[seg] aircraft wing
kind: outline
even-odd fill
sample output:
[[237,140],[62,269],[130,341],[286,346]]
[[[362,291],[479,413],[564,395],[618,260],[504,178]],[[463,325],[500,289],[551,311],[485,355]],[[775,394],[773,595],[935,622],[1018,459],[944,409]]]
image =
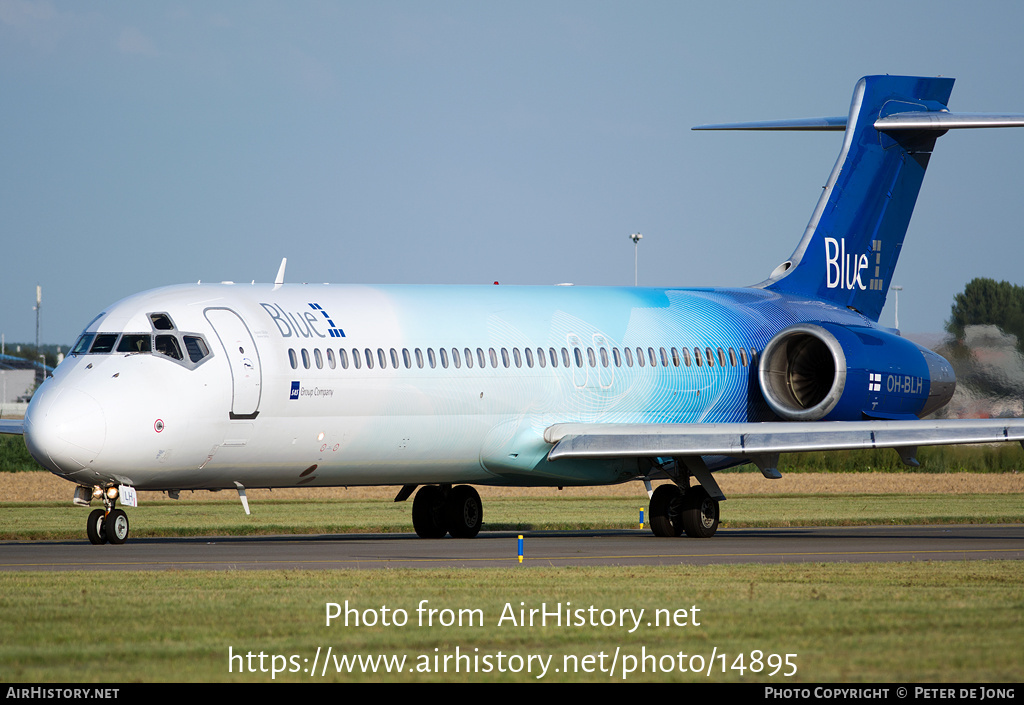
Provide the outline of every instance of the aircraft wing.
[[546,429],[544,439],[554,445],[547,456],[550,461],[566,458],[651,457],[687,457],[717,455],[746,458],[758,465],[766,476],[779,477],[775,465],[779,453],[810,451],[873,448],[895,448],[907,464],[916,465],[915,454],[918,446],[1018,441],[1024,445],[1024,419],[967,419],[896,421],[721,423],[699,424],[556,424]]
[[7,419],[9,420],[0,419],[0,434],[7,434],[24,435],[24,423],[22,419]]

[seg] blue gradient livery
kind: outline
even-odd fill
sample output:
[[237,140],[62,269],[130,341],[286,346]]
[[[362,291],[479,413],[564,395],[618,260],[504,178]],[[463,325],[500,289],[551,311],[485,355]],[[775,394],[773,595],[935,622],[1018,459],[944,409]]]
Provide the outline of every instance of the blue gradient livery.
[[[245,488],[357,485],[399,485],[396,502],[413,496],[413,526],[422,537],[473,537],[482,525],[482,506],[474,485],[565,486],[644,481],[651,496],[650,527],[658,536],[710,537],[717,530],[722,493],[711,473],[718,468],[753,462],[767,478],[778,477],[778,455],[799,450],[892,447],[912,466],[918,445],[1023,440],[1021,420],[922,421],[946,403],[956,387],[952,369],[944,359],[877,324],[936,138],[953,128],[1024,126],[1021,115],[957,114],[947,110],[953,79],[872,75],[858,82],[848,116],[709,126],[697,129],[844,130],[843,149],[794,254],[759,285],[738,289],[645,289],[641,288],[285,285],[283,264],[273,285],[182,285],[142,293],[113,304],[89,325],[70,355],[36,393],[22,424],[5,424],[1,430],[24,433],[31,454],[48,469],[76,484],[75,503],[104,502],[88,517],[87,533],[92,543],[122,543],[128,535],[128,516],[114,505],[139,490],[236,489],[248,512]],[[652,479],[672,479],[652,492]]]

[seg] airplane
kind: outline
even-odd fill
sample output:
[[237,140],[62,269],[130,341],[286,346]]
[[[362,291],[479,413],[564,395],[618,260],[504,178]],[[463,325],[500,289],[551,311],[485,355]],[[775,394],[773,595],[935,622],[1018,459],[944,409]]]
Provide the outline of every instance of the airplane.
[[[881,75],[857,82],[848,116],[703,126],[695,129],[831,130],[844,132],[841,152],[795,252],[763,281],[747,288],[670,288],[539,286],[381,286],[286,284],[284,259],[273,284],[202,283],[164,287],[130,296],[106,308],[89,323],[66,358],[37,390],[22,421],[0,423],[4,432],[21,433],[32,456],[45,468],[75,484],[74,504],[103,503],[89,514],[85,533],[93,544],[124,544],[130,528],[123,506],[136,506],[138,491],[235,490],[248,514],[246,489],[372,485],[399,486],[395,502],[413,496],[412,522],[418,536],[472,538],[482,528],[482,502],[474,485],[557,487],[644,481],[650,500],[649,525],[655,536],[712,537],[718,528],[723,495],[712,472],[751,462],[768,478],[777,478],[780,453],[819,449],[894,448],[904,462],[915,466],[917,448],[924,445],[1024,441],[1024,420],[926,420],[952,398],[956,378],[948,361],[878,323],[935,139],[952,129],[1024,126],[1024,115],[953,113],[947,107],[954,79]],[[651,480],[672,479],[653,491]]]

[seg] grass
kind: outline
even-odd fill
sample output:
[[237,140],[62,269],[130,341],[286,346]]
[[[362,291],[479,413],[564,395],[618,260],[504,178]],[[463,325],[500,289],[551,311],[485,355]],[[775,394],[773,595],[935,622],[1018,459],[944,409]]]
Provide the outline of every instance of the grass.
[[[570,568],[528,567],[476,570],[0,573],[0,680],[21,682],[158,681],[536,681],[541,662],[534,660],[532,674],[525,669],[528,655],[550,660],[544,682],[739,681],[784,685],[801,682],[1015,682],[1024,678],[1019,646],[1024,642],[1024,571],[1020,561],[895,564],[826,564]],[[334,654],[406,656],[402,673],[337,673],[332,659],[325,676],[321,671],[328,646]],[[588,615],[591,606],[615,626],[563,626],[518,624],[519,609],[568,609],[568,604]],[[416,610],[421,601],[454,619],[460,610],[476,610],[482,622],[441,625],[439,611],[432,626],[420,626]],[[375,626],[325,622],[327,603],[347,603]],[[487,655],[493,671],[470,673],[452,671],[457,648],[483,668]],[[771,654],[793,654],[794,676],[769,675]],[[648,625],[658,610],[685,611],[685,626]],[[617,624],[619,609],[645,610],[639,628]],[[703,657],[705,672],[713,652],[712,675],[679,672],[678,665],[697,667]],[[581,667],[589,654],[594,672],[559,673],[567,661]],[[406,625],[381,626],[384,607],[393,622],[405,610]],[[497,671],[499,651],[507,666],[523,665],[521,673]],[[602,653],[606,670],[618,648],[616,673],[599,671]],[[748,667],[758,650],[764,670],[753,674]],[[449,655],[449,673],[435,673],[435,664],[442,666]],[[316,675],[307,672],[321,648]],[[638,670],[623,677],[622,668],[631,664]]]

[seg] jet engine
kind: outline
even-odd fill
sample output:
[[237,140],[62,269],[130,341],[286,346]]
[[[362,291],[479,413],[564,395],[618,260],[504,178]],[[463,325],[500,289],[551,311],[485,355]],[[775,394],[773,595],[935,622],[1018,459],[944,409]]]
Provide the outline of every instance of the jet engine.
[[873,328],[821,322],[796,324],[777,333],[763,349],[758,374],[761,391],[768,405],[781,419],[797,421],[887,419],[908,419],[926,416],[947,403],[955,390],[955,376],[951,366],[944,358],[895,334]]

